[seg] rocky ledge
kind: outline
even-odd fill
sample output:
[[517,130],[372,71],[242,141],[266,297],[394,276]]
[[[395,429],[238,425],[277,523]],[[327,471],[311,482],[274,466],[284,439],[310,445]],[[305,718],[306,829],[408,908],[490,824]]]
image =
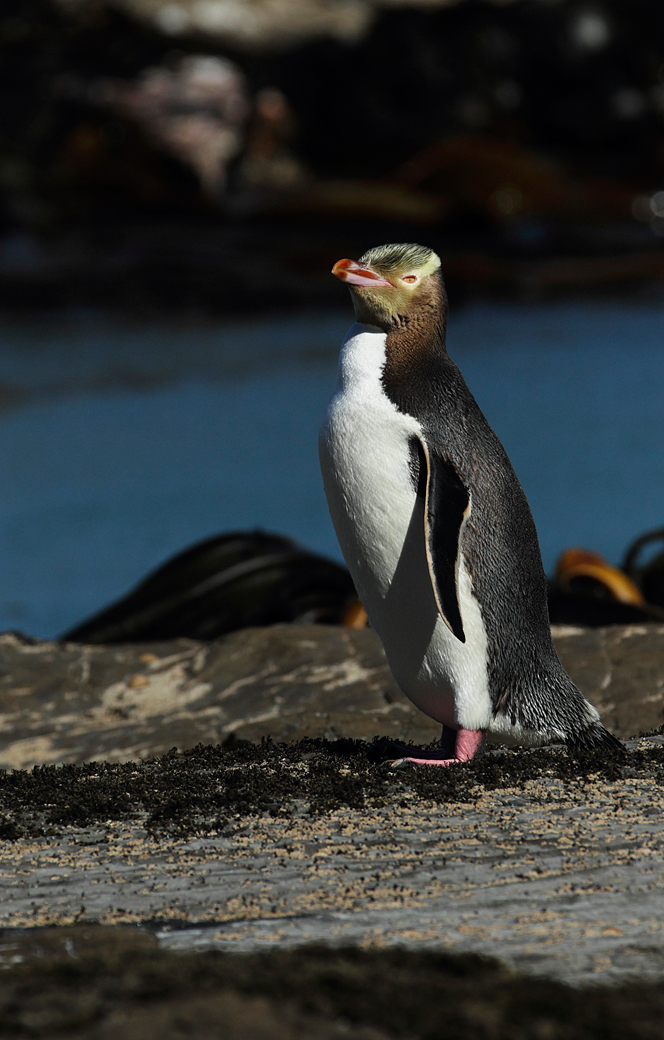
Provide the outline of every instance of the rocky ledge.
[[[606,751],[572,754],[557,746],[532,751],[496,749],[455,769],[415,768],[397,771],[375,759],[370,738],[379,734],[426,741],[437,730],[398,694],[374,633],[311,625],[242,630],[216,642],[99,647],[34,642],[10,633],[0,639],[5,766],[46,765],[0,773],[0,961],[0,1032],[50,1036],[66,1011],[68,1036],[116,1036],[123,1014],[142,1018],[136,1036],[181,1035],[163,1016],[189,1021],[236,1000],[234,972],[269,981],[272,966],[293,964],[293,1007],[308,1007],[330,972],[349,978],[385,970],[459,979],[486,973],[481,1014],[496,1024],[463,1035],[500,1038],[515,1035],[500,1015],[527,1015],[526,1038],[552,1036],[572,1007],[577,1028],[570,1036],[640,1037],[629,1008],[658,1021],[664,965],[664,933],[660,914],[664,884],[664,737],[631,738],[622,755]],[[614,732],[623,736],[662,725],[664,626],[631,627],[600,630],[557,629],[555,640],[564,664]],[[355,1036],[441,1036],[442,1019],[402,1029],[341,1004],[333,1014],[351,1017]],[[169,983],[143,994],[141,978],[157,963],[165,979],[210,972],[195,1008],[184,1007]],[[442,1003],[446,1014],[478,1016],[460,991]],[[554,987],[562,984],[614,986],[593,997]],[[332,1026],[294,1027],[297,1035],[337,1037]],[[64,949],[71,963],[45,956],[43,944]],[[302,963],[320,964],[319,981],[304,979]],[[133,967],[125,979],[124,957],[112,953],[119,941]],[[496,957],[503,963],[464,960],[469,954]],[[199,951],[196,969],[182,954]],[[259,976],[246,960],[260,955]],[[526,1012],[526,994],[540,994]],[[264,1011],[275,1022],[282,1011]]]
[[[375,734],[426,743],[438,735],[438,727],[411,705],[398,689],[389,672],[381,645],[373,631],[321,626],[287,625],[241,630],[209,644],[183,640],[168,643],[112,646],[86,646],[34,641],[10,632],[0,636],[0,768],[29,768],[36,764],[79,763],[100,759],[117,762],[146,759],[175,747],[181,751],[202,744],[219,744],[229,739],[291,741],[307,737],[371,739]],[[644,625],[598,629],[554,628],[555,645],[567,670],[588,699],[597,707],[606,726],[622,739],[655,729],[664,723],[664,625]]]
[[0,928],[0,942],[11,944],[19,929],[80,924],[133,925],[154,934],[162,947],[175,952],[215,950],[235,954],[324,942],[328,947],[389,947],[497,957],[514,970],[576,984],[664,978],[664,928],[660,914],[664,884],[664,737],[629,740],[622,755],[604,751],[571,755],[561,748],[489,751],[480,759],[448,770],[427,767],[396,770],[373,760],[372,745],[362,741],[311,741],[202,747],[142,763],[73,765],[0,775]]

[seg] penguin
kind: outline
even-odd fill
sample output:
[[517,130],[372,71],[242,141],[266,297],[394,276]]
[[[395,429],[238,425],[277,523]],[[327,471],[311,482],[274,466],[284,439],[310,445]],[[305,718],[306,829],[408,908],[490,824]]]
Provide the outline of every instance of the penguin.
[[585,699],[563,669],[552,643],[547,604],[547,587],[535,525],[527,500],[504,448],[481,411],[446,348],[447,300],[437,253],[421,245],[406,243],[373,247],[357,261],[342,258],[331,271],[350,288],[356,318],[341,347],[337,386],[322,423],[319,441],[321,469],[330,513],[340,546],[370,623],[382,641],[391,672],[402,691],[421,711],[442,725],[440,749],[430,750],[390,741],[392,764],[450,765],[472,759],[489,740],[531,746],[561,742],[573,748],[622,748],[621,743],[602,726],[596,709]]

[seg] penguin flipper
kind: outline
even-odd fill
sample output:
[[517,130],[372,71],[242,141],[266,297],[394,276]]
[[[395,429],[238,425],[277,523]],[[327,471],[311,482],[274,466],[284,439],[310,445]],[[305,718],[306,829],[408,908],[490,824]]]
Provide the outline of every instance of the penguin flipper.
[[427,473],[425,507],[425,539],[427,562],[436,601],[441,616],[451,631],[460,641],[466,643],[459,603],[458,579],[460,562],[462,529],[471,507],[470,494],[451,462],[423,443],[423,451],[426,461]]

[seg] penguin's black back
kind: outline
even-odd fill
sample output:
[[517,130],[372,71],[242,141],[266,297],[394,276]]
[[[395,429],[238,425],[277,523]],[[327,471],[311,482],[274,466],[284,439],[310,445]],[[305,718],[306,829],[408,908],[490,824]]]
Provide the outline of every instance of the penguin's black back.
[[547,601],[547,586],[536,529],[527,499],[503,446],[485,418],[459,370],[445,350],[443,334],[425,356],[404,357],[404,352],[389,351],[382,381],[385,392],[398,409],[420,421],[430,454],[436,454],[454,469],[471,495],[471,514],[464,530],[462,547],[487,634],[488,684],[494,712],[504,714],[512,724],[535,732],[553,729],[563,733],[568,743],[586,745],[617,743],[597,722],[589,718],[586,702],[561,666],[551,639]]

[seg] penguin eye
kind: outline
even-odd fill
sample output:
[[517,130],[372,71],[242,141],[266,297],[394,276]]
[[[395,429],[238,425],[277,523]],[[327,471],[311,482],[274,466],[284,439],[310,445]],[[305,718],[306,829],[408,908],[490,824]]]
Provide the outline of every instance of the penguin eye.
[[402,278],[402,281],[407,283],[412,284],[418,281],[417,275],[412,274],[411,275],[407,275]]

